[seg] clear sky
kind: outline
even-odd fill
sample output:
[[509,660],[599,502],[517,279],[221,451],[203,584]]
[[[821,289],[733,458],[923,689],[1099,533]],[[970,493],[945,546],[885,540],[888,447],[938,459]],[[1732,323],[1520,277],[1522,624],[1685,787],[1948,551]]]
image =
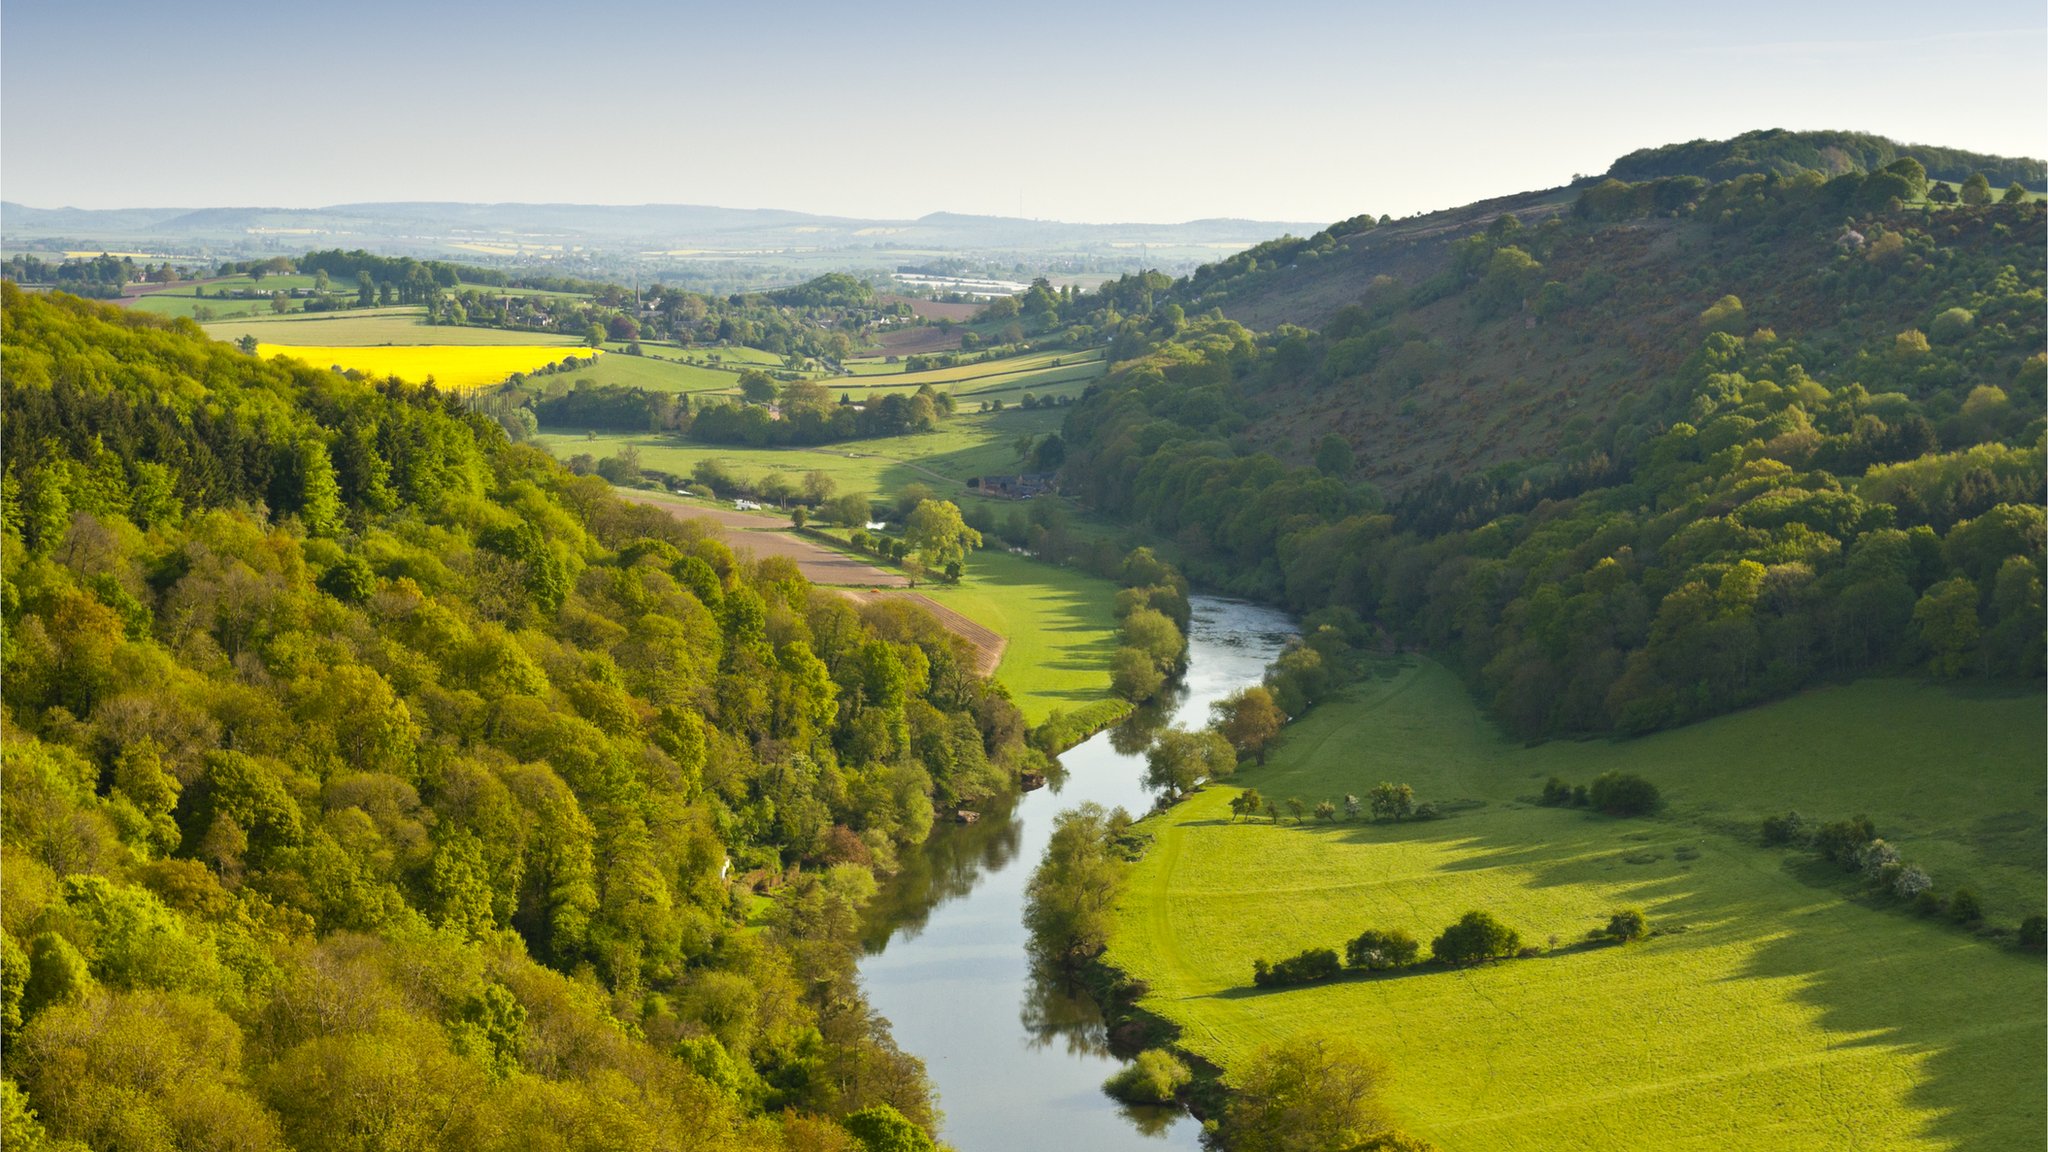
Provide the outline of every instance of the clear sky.
[[1401,215],[1563,182],[1635,148],[1766,127],[1851,129],[2002,154],[2048,154],[2048,17],[2041,0],[1646,3],[1238,2],[837,3],[657,0],[269,3],[8,0],[0,13],[0,197],[35,206],[307,206],[375,200],[708,204],[906,218],[938,210],[1102,222],[1230,216],[1322,222],[1366,211]]

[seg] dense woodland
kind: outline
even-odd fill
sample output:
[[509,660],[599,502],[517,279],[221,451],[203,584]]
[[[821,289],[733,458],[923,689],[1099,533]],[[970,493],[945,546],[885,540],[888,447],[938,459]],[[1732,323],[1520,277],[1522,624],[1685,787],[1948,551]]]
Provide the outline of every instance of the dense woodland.
[[[252,359],[179,323],[4,287],[4,314],[4,802],[0,959],[8,1145],[113,1148],[861,1148],[935,1120],[921,1064],[896,1048],[852,981],[857,913],[880,871],[928,833],[934,806],[999,792],[1036,761],[1016,710],[928,617],[900,606],[859,609],[778,562],[745,563],[694,527],[623,502],[434,391]],[[770,911],[751,908],[743,875],[786,882]]]
[[[1288,326],[1257,335],[1213,312],[1189,322],[1176,300],[1211,299],[1228,277],[1212,269],[1159,292],[1140,341],[1119,335],[1119,364],[1074,408],[1065,425],[1065,489],[1175,541],[1186,573],[1198,582],[1306,610],[1340,606],[1453,660],[1507,728],[1521,735],[1654,730],[1774,697],[1825,678],[1915,670],[1938,676],[2035,677],[2042,671],[2044,329],[2043,206],[2024,202],[1908,207],[1928,178],[1910,159],[1867,175],[1749,175],[1717,183],[1686,177],[1588,186],[1575,213],[1526,229],[1510,215],[1453,244],[1446,268],[1420,283],[1382,283],[1317,331]],[[1451,327],[1477,348],[1509,329],[1542,329],[1558,349],[1602,349],[1618,403],[1574,418],[1572,441],[1557,455],[1511,462],[1479,474],[1430,474],[1388,499],[1362,478],[1370,443],[1329,436],[1283,460],[1255,437],[1302,395],[1395,395],[1458,370],[1458,355],[1432,333]],[[1603,246],[1645,215],[1678,230],[1695,302],[1671,325],[1674,273],[1658,261],[1602,261]],[[1551,402],[1570,406],[1596,382],[1558,384],[1552,370]],[[1676,365],[1646,379],[1637,364]]]

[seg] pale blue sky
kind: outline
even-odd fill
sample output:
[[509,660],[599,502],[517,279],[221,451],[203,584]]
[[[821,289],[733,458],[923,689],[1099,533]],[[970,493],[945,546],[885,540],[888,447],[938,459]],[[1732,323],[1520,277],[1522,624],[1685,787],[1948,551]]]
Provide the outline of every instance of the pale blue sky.
[[1094,221],[1175,220],[1222,215],[1321,222],[1367,211],[1399,215],[1562,182],[1635,148],[1766,127],[1845,128],[2005,154],[2048,154],[2048,22],[2040,0],[1934,5],[1877,0],[1851,5],[1723,0],[1717,3],[1262,3],[696,4],[657,0],[295,3],[9,0],[0,12],[0,197],[37,206],[316,205],[365,200],[677,202],[903,218],[938,210]]

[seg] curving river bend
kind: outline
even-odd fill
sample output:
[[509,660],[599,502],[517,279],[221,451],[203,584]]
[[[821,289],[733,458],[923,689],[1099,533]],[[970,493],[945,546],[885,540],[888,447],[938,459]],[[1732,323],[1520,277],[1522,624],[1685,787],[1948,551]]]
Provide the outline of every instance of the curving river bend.
[[1198,1123],[1170,1109],[1135,1110],[1119,1105],[1099,1090],[1102,1081],[1122,1064],[1108,1053],[1106,1031],[1094,1003],[1040,985],[1030,974],[1022,916],[1025,885],[1047,842],[1055,813],[1091,801],[1143,815],[1152,799],[1142,785],[1144,740],[1161,722],[1197,727],[1207,722],[1211,703],[1259,680],[1295,630],[1291,619],[1276,609],[1213,597],[1193,596],[1189,668],[1181,688],[1121,727],[1092,737],[1060,757],[1066,771],[1048,786],[1001,806],[987,805],[978,824],[944,826],[881,892],[868,911],[860,974],[871,1004],[891,1021],[898,1044],[925,1061],[944,1113],[943,1138],[962,1152],[1056,1149],[1071,1152],[1198,1147]]

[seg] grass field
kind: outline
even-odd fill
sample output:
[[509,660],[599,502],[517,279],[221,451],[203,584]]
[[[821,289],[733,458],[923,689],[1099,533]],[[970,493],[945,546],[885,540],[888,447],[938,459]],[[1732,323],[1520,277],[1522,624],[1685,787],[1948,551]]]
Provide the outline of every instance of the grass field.
[[[761,448],[694,444],[666,434],[627,434],[550,431],[535,439],[561,459],[583,452],[602,459],[630,444],[640,452],[642,466],[687,476],[699,460],[720,460],[736,475],[754,479],[777,471],[799,476],[817,469],[834,479],[840,492],[865,492],[878,498],[898,492],[911,483],[924,483],[965,509],[985,504],[999,517],[1022,507],[1017,501],[980,498],[964,486],[965,479],[984,474],[1015,473],[1019,467],[1012,443],[1023,435],[1038,436],[1057,429],[1063,416],[1057,409],[1010,409],[997,413],[963,412],[947,420],[934,432],[805,448]],[[614,358],[607,356],[598,367],[603,370]],[[591,375],[579,370],[574,378]]]
[[991,547],[971,555],[959,585],[926,584],[918,589],[936,601],[1007,638],[1008,643],[996,676],[1007,687],[1030,725],[1040,724],[1055,707],[1070,712],[1110,697],[1109,661],[1116,648],[1113,583],[1074,570],[1021,558]]
[[394,375],[411,382],[424,383],[431,377],[440,388],[464,390],[497,384],[516,372],[528,371],[560,360],[566,352],[559,346],[416,345],[404,346],[307,346],[258,343],[257,352],[260,357],[287,356],[304,360],[316,366],[357,370],[376,377]]
[[[1292,727],[1274,761],[1231,782],[1312,803],[1393,779],[1452,809],[1444,820],[1396,825],[1230,823],[1230,786],[1213,787],[1143,826],[1156,835],[1121,904],[1109,959],[1151,987],[1144,1006],[1183,1026],[1182,1045],[1228,1069],[1266,1041],[1326,1029],[1359,1037],[1390,1061],[1389,1101],[1402,1124],[1450,1149],[1996,1149],[2041,1147],[2047,1014],[2041,962],[1950,927],[1849,900],[1839,874],[1756,842],[1751,817],[1793,806],[1825,818],[1862,810],[1945,890],[1968,883],[2002,923],[2041,906],[2043,714],[2039,695],[1971,695],[1899,681],[1838,687],[1639,741],[1518,747],[1501,739],[1446,670],[1428,663],[1354,689]],[[1406,929],[1424,941],[1471,908],[1492,910],[1546,954],[1458,973],[1435,970],[1253,994],[1250,961],[1341,943],[1367,926]],[[1668,806],[1654,819],[1616,820],[1529,803],[1547,775],[1578,781],[1624,766],[1658,782]],[[1572,946],[1617,906],[1641,907],[1661,934],[1626,948]]]
[[[320,313],[265,316],[204,324],[203,329],[215,339],[236,340],[251,334],[264,344],[325,347],[400,345],[501,345],[582,348],[582,342],[572,337],[477,327],[427,325],[421,307],[408,306]],[[576,354],[587,355],[587,349]]]

